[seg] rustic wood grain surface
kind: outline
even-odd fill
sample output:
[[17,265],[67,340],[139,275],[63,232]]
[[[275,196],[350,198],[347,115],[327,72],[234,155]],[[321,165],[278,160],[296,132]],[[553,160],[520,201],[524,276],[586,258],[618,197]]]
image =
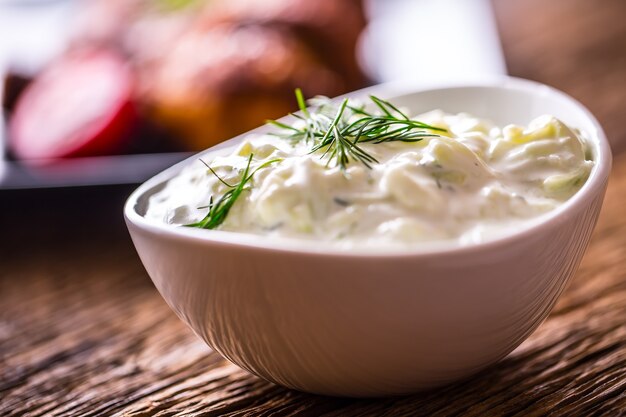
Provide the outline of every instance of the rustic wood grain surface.
[[[560,415],[565,416],[626,415],[626,152],[626,120],[622,117],[626,94],[626,2],[619,0],[587,1],[577,0],[547,2],[502,0],[495,3],[510,73],[552,84],[574,95],[594,111],[606,128],[617,154],[601,218],[579,272],[545,323],[521,346],[501,362],[470,379],[445,388],[408,397],[373,400],[352,400],[314,396],[280,388],[253,376],[220,358],[202,343],[171,312],[151,284],[132,247],[120,218],[122,201],[130,189],[120,188],[5,193],[0,198],[0,414],[9,416],[106,415],[151,416],[200,415],[204,416],[311,415]],[[63,215],[72,208],[73,216]]]

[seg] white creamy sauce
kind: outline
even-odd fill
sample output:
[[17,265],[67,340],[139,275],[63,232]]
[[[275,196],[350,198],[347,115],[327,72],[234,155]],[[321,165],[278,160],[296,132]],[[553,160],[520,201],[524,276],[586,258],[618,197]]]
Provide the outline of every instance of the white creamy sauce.
[[[465,114],[453,115],[433,110],[414,119],[449,130],[441,136],[425,138],[418,142],[390,142],[359,145],[378,160],[370,169],[357,161],[351,161],[345,173],[322,157],[323,150],[310,154],[311,145],[268,135],[251,135],[230,155],[206,160],[221,178],[231,185],[239,183],[250,154],[254,154],[251,169],[277,157],[283,159],[257,171],[218,229],[253,234],[340,242],[343,246],[376,245],[441,240],[454,240],[463,245],[477,243],[518,228],[524,222],[556,208],[572,196],[585,183],[593,164],[586,142],[580,133],[551,116],[541,116],[525,127],[511,125],[500,128],[485,120]],[[150,199],[146,218],[174,225],[184,225],[200,221],[206,216],[211,195],[215,200],[230,190],[199,160],[191,164]]]

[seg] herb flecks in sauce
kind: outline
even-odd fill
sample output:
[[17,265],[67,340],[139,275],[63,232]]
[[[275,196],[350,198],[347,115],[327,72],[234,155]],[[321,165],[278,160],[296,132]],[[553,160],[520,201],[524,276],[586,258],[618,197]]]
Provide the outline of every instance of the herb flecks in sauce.
[[273,133],[249,135],[234,149],[190,165],[150,198],[146,217],[164,223],[277,237],[293,237],[323,241],[350,248],[363,245],[392,246],[454,239],[461,245],[477,243],[506,230],[517,230],[525,222],[560,206],[583,186],[594,165],[593,152],[583,134],[551,116],[542,116],[523,126],[512,125],[501,127],[465,113],[451,114],[436,110],[413,117],[390,103],[370,96],[367,107],[353,101],[333,102],[325,98],[313,98],[308,109],[300,91],[295,94],[301,110],[291,121],[272,121]]

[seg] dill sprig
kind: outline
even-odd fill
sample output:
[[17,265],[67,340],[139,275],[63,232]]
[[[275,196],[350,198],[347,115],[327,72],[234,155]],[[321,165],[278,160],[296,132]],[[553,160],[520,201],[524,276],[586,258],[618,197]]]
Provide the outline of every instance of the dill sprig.
[[359,145],[365,143],[378,144],[386,142],[417,142],[429,137],[439,136],[436,132],[446,132],[446,130],[411,119],[403,112],[391,103],[372,95],[368,96],[377,113],[366,110],[366,107],[353,104],[346,98],[338,106],[325,97],[319,97],[309,101],[314,107],[307,108],[301,89],[296,89],[296,97],[301,113],[292,115],[299,120],[293,125],[271,120],[269,123],[281,129],[273,135],[294,141],[305,141],[312,144],[311,153],[323,151],[321,158],[327,158],[327,165],[333,163],[344,172],[351,161],[357,161],[369,168],[378,160]]
[[371,168],[371,163],[379,163],[376,159],[359,147],[356,140],[352,141],[348,137],[344,135],[343,129],[339,129],[339,124],[345,111],[349,99],[344,99],[335,117],[327,128],[321,140],[311,149],[311,153],[315,152],[321,149],[325,149],[322,158],[328,155],[328,162],[334,160],[344,171],[351,158],[359,161],[369,168]]
[[[293,125],[273,120],[267,122],[281,130],[273,135],[294,141],[304,141],[311,144],[310,154],[322,150],[321,158],[327,158],[327,166],[333,162],[345,173],[349,163],[356,160],[371,169],[373,164],[378,162],[376,158],[365,150],[360,145],[369,143],[374,144],[397,141],[406,142],[416,142],[428,137],[438,136],[437,132],[445,132],[446,130],[411,119],[398,108],[389,102],[372,95],[368,97],[378,112],[367,111],[365,106],[357,105],[345,99],[338,105],[323,96],[308,101],[314,105],[308,109],[301,89],[296,89],[296,98],[301,114],[292,114],[298,121]],[[215,177],[229,189],[215,201],[211,195],[208,206],[198,208],[208,208],[208,212],[202,220],[184,226],[208,229],[215,229],[223,223],[232,207],[244,191],[249,190],[251,180],[257,171],[283,159],[274,159],[264,162],[251,171],[253,154],[250,154],[238,184],[231,184],[218,175],[210,165],[200,160]]]
[[251,165],[253,158],[253,154],[250,154],[240,180],[238,184],[232,185],[227,182],[217,174],[213,168],[208,165],[205,161],[200,160],[220,182],[229,188],[214,204],[213,196],[210,197],[208,206],[199,208],[208,208],[208,213],[203,219],[195,223],[185,225],[184,226],[208,229],[214,229],[218,227],[223,223],[231,208],[243,192],[250,189],[247,185],[251,180],[256,172],[274,163],[281,161],[283,159],[273,159],[263,163],[250,172]]

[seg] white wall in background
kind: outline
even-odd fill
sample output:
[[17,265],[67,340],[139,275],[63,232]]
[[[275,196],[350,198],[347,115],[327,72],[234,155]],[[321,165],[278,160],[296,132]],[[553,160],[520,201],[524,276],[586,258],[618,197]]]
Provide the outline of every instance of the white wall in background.
[[70,28],[68,24],[76,5],[74,0],[0,0],[0,75],[4,72],[9,63],[23,72],[34,73],[51,58],[55,56],[65,47]]
[[490,2],[486,0],[366,0],[367,12],[371,22],[361,41],[360,50],[360,57],[369,75],[375,80],[380,82],[401,80],[421,83],[470,80],[492,75],[506,74],[506,68]]

